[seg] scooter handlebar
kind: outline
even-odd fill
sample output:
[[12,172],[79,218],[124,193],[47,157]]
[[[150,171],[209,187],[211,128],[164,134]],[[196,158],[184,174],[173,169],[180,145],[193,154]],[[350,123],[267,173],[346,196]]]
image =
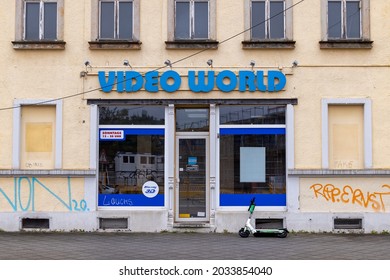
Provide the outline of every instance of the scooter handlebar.
[[248,209],[248,211],[252,212],[250,211],[252,210],[253,211],[255,204],[255,198],[254,196],[251,200],[250,205]]

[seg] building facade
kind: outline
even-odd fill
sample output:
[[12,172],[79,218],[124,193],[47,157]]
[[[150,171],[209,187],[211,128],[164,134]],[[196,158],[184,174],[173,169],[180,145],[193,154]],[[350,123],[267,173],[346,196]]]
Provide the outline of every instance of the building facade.
[[331,232],[386,232],[390,230],[390,147],[387,143],[390,127],[388,112],[390,85],[387,80],[390,70],[390,24],[386,17],[390,12],[390,2],[375,0],[241,0],[4,0],[0,5],[2,34],[0,38],[1,87],[0,118],[3,125],[0,135],[0,230],[11,231],[35,229],[73,231],[117,230],[155,232],[177,230],[235,232],[245,224],[250,200],[255,196],[257,208],[254,216],[257,227],[287,227],[290,231]]

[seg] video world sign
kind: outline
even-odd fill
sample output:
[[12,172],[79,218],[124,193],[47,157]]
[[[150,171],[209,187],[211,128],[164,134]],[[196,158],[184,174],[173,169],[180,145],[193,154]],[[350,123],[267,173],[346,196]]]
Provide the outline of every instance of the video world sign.
[[[188,71],[188,87],[192,92],[199,93],[207,93],[213,90],[219,90],[223,92],[230,92],[238,90],[240,92],[254,92],[258,91],[263,92],[278,92],[284,89],[286,82],[286,76],[280,71],[271,70],[266,72],[262,71],[252,71],[242,70],[237,73],[229,70],[225,70],[220,72],[210,71]],[[98,76],[101,89],[107,94],[115,90],[119,93],[130,93],[139,91],[144,88],[147,92],[155,93],[161,90],[171,93],[175,92],[181,89],[182,85],[182,78],[178,72],[171,70],[160,73],[157,71],[151,71],[143,74],[136,71],[99,71]]]

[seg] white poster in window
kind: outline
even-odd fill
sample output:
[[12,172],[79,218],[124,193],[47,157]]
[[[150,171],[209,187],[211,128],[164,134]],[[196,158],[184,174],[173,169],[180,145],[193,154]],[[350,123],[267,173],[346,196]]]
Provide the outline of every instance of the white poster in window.
[[244,183],[247,182],[266,182],[265,169],[265,159],[266,161],[265,152],[265,147],[240,147],[240,182]]

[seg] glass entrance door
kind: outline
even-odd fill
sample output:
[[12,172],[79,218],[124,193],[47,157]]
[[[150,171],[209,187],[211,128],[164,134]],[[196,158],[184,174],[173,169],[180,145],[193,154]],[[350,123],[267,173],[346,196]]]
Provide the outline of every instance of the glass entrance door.
[[176,213],[175,217],[177,221],[208,221],[209,217],[208,208],[208,140],[207,136],[200,136],[193,135],[189,136],[177,136],[177,161],[176,165],[177,169],[177,179],[178,181],[176,191]]

